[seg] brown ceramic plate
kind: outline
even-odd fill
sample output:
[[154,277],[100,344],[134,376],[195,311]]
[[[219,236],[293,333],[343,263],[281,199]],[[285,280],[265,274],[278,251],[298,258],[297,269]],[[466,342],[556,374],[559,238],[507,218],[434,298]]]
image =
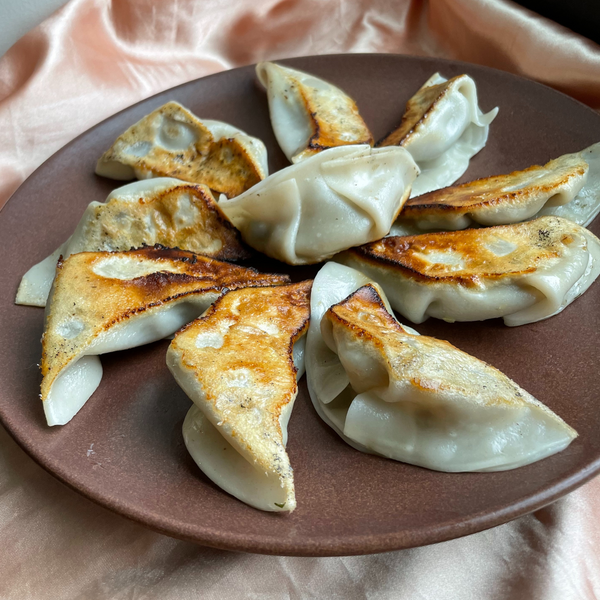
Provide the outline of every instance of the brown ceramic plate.
[[[102,201],[118,183],[93,175],[96,159],[126,127],[166,101],[176,99],[201,117],[226,120],[265,140],[273,172],[287,165],[271,131],[265,94],[255,83],[254,67],[245,67],[188,83],[133,106],[86,132],[47,161],[21,186],[0,214],[0,233],[5,261],[0,276],[0,419],[31,457],[62,481],[107,508],[164,533],[214,547],[264,553],[296,555],[338,555],[380,552],[438,542],[495,526],[548,504],[591,478],[600,468],[600,375],[598,350],[600,337],[600,282],[558,316],[545,321],[511,330],[499,320],[453,325],[433,320],[417,327],[421,333],[437,336],[498,367],[576,428],[580,436],[562,453],[521,469],[491,474],[443,474],[360,453],[349,447],[315,415],[303,380],[289,428],[289,453],[295,472],[298,507],[292,515],[264,513],[248,507],[214,486],[193,463],[182,442],[181,426],[190,402],[171,377],[164,362],[168,341],[103,356],[104,376],[100,387],[72,422],[63,427],[47,428],[38,394],[43,310],[12,304],[22,274],[68,238],[90,200]],[[501,106],[486,148],[473,160],[465,179],[504,173],[581,149],[600,140],[600,116],[573,99],[538,84],[496,70],[439,60],[388,55],[338,55],[282,61],[330,80],[352,94],[377,139],[397,125],[407,99],[436,70],[448,77],[466,72],[476,78],[482,110]],[[296,278],[316,273],[316,269],[293,270],[278,263],[263,261],[254,263],[260,268],[292,272]],[[599,219],[590,229],[600,234]]]

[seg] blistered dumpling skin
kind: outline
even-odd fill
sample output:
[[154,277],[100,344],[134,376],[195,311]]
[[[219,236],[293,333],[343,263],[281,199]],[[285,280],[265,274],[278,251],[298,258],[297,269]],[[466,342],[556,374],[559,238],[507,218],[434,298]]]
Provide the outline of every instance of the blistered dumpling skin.
[[223,489],[247,504],[264,511],[293,511],[296,505],[292,467],[285,446],[287,442],[287,426],[298,390],[297,377],[303,366],[303,350],[295,351],[307,329],[309,316],[309,295],[312,282],[306,281],[296,284],[271,288],[237,290],[224,295],[201,317],[176,335],[167,352],[167,364],[178,383],[195,404],[186,417],[183,428],[185,443],[194,460],[207,476]]
[[273,63],[265,62],[257,64],[256,71],[259,80],[267,91],[272,126],[278,142],[290,162],[296,163],[325,149],[344,145],[373,144],[372,135],[359,113],[355,102],[340,89],[327,82],[312,75]]
[[418,196],[430,191],[448,186],[455,182],[467,169],[471,158],[486,145],[490,124],[498,114],[498,107],[485,114],[479,109],[475,82],[467,75],[460,75],[448,80],[436,72],[408,102],[401,124],[390,134],[378,142],[376,146],[391,146],[400,145],[409,151],[422,171],[414,183],[411,196]]
[[[498,370],[443,341],[420,335],[398,323],[388,310],[378,286],[367,284],[344,300],[330,306],[319,322],[318,315],[332,300],[325,284],[313,291],[312,310],[308,352],[322,344],[330,351],[329,362],[345,375],[345,381],[340,375],[339,384],[348,383],[334,395],[328,381],[315,372],[310,358],[306,366],[312,401],[319,412],[335,428],[342,437],[356,448],[408,463],[446,472],[507,470],[526,465],[561,451],[577,436],[576,432],[550,410]],[[330,276],[323,268],[317,279]]]
[[192,183],[204,184],[213,190],[231,197],[238,195],[267,176],[267,152],[263,142],[228,124],[217,121],[201,121],[186,108],[175,102],[168,102],[139,121],[122,134],[97,162],[96,174],[118,180],[143,179],[158,177],[173,177]]
[[318,263],[344,249],[378,239],[386,235],[410,192],[410,187],[419,170],[407,151],[397,147],[374,149],[363,145],[331,148],[276,173],[243,194],[233,199],[220,198],[219,206],[240,232],[244,241],[254,248],[272,257],[292,265]]
[[224,260],[237,260],[249,257],[249,252],[242,244],[239,234],[219,208],[208,187],[198,184],[191,184],[172,178],[158,178],[131,183],[115,190],[109,195],[105,203],[91,202],[84,213],[72,236],[51,255],[30,269],[22,279],[15,302],[23,305],[45,306],[54,276],[59,255],[65,259],[77,252],[120,251],[159,244],[167,247],[178,248]]
[[537,216],[554,214],[568,218],[580,225],[588,225],[600,209],[600,143],[577,153],[564,155],[541,166],[533,166],[525,170],[481,179],[459,185],[436,190],[408,200],[391,230],[392,235],[412,235],[428,231],[441,231],[458,230],[480,225],[487,226],[517,223]]
[[58,264],[57,273],[47,307],[45,327],[42,342],[42,375],[41,396],[48,425],[62,425],[71,420],[99,385],[103,370],[97,355],[139,346],[167,337],[200,315],[226,290],[249,286],[272,286],[287,283],[287,276],[269,275],[184,251],[156,247],[124,252],[79,253]]
[[420,323],[431,317],[452,321],[473,321],[502,317],[507,326],[518,326],[548,318],[560,312],[587,290],[600,274],[600,240],[586,229],[568,220],[555,217],[543,217],[518,224],[460,231],[387,238],[340,254],[335,260],[360,270],[381,285],[394,309],[415,323]]

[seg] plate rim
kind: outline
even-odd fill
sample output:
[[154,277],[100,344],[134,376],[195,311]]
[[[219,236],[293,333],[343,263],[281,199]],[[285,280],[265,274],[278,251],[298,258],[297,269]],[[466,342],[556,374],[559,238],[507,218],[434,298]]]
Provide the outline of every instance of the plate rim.
[[[136,510],[131,504],[114,497],[100,495],[70,479],[68,471],[39,452],[26,436],[21,437],[17,423],[0,408],[0,421],[17,445],[47,472],[67,487],[111,512],[159,533],[175,538],[223,550],[249,552],[270,555],[314,557],[343,556],[373,554],[422,546],[454,539],[492,528],[540,509],[550,504],[589,481],[600,472],[600,456],[568,477],[556,483],[546,483],[541,490],[533,493],[517,502],[491,512],[485,511],[470,515],[466,522],[450,522],[437,527],[432,533],[431,528],[390,532],[376,538],[367,534],[344,535],[327,538],[327,544],[321,545],[316,541],[283,540],[265,535],[261,541],[254,539],[250,544],[238,535],[235,540],[205,527],[202,536],[163,527],[165,520],[164,515],[159,517],[164,523],[159,523],[155,515]],[[366,57],[406,60],[416,63],[430,61],[436,63],[488,71],[504,77],[525,81],[529,85],[534,84],[565,97],[586,109],[598,119],[600,115],[590,107],[561,91],[526,77],[484,65],[444,58],[388,53],[331,53],[272,60],[293,66],[296,61],[304,59],[325,59],[333,57]],[[144,98],[114,113],[82,132],[57,150],[40,164],[14,191],[0,209],[0,219],[5,208],[11,201],[16,202],[15,197],[25,182],[32,178],[50,161],[80,139],[132,107],[151,100],[158,96],[194,83],[253,66],[248,64],[187,81]]]

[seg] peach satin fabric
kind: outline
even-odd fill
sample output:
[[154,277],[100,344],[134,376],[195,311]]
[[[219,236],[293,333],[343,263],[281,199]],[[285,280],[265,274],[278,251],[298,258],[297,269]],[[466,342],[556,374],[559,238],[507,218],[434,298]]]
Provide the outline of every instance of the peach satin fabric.
[[[18,42],[0,61],[0,205],[43,160],[87,128],[134,102],[191,79],[261,60],[303,55],[346,52],[393,52],[446,57],[484,64],[537,79],[600,109],[600,47],[506,0],[218,0],[162,2],[158,0],[74,0]],[[31,461],[0,427],[0,599],[192,599],[397,598],[427,600],[578,600],[600,598],[600,478],[541,511],[486,532],[433,546],[375,556],[321,559],[269,557],[217,551],[164,537],[102,509],[60,484]]]

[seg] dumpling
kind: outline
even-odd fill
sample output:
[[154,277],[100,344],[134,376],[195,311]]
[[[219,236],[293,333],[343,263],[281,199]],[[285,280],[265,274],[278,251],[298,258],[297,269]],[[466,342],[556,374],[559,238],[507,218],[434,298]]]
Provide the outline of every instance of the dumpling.
[[174,177],[188,182],[205,184],[213,190],[231,197],[238,195],[266,177],[268,173],[266,149],[262,141],[228,124],[218,121],[207,120],[201,121],[187,109],[175,102],[168,102],[140,120],[121,135],[99,160],[96,167],[96,174],[118,180],[143,179],[158,177]]
[[249,257],[249,252],[244,248],[237,231],[221,211],[208,188],[202,184],[196,185],[171,178],[158,178],[131,183],[115,190],[108,196],[106,203],[91,202],[84,213],[72,236],[51,255],[31,268],[23,277],[17,293],[16,304],[45,306],[60,255],[65,259],[75,253],[87,251],[121,251],[158,244],[169,247],[175,247],[223,260],[236,260]]
[[485,114],[479,109],[475,82],[467,75],[460,75],[447,80],[436,72],[407,103],[405,113],[398,128],[377,143],[377,146],[387,146],[400,145],[409,151],[422,171],[412,187],[412,197],[450,185],[456,181],[467,169],[471,158],[481,150],[486,144],[490,124],[498,114],[498,107]]
[[525,170],[481,179],[431,192],[408,200],[391,230],[394,235],[410,235],[432,230],[457,230],[479,225],[489,226],[516,223],[537,216],[553,214],[567,218],[583,226],[587,226],[600,210],[600,142],[578,153],[564,155],[541,166],[533,166]]
[[56,277],[49,300],[42,343],[42,372],[41,397],[48,425],[62,425],[71,420],[99,385],[103,369],[97,355],[147,344],[168,336],[203,313],[224,290],[250,286],[280,285],[289,282],[287,276],[265,274],[184,251],[156,247],[124,252],[76,253],[58,264]]
[[254,248],[274,258],[293,265],[317,263],[344,249],[380,238],[387,234],[410,191],[410,187],[419,170],[407,151],[398,147],[375,149],[364,145],[331,148],[276,173],[238,197],[232,199],[220,198],[219,207],[241,233],[244,241]]
[[[330,284],[319,285],[319,279],[329,278],[328,265],[317,275],[311,303],[312,308],[307,353],[307,373],[310,395],[317,411],[345,440],[357,449],[431,469],[449,472],[506,470],[526,465],[561,451],[577,436],[576,432],[554,413],[498,370],[443,341],[421,335],[398,323],[388,310],[377,285],[369,284],[361,287],[344,300],[330,306]],[[339,373],[335,388],[318,372],[314,373],[311,353],[317,345],[326,353],[331,369],[336,366]],[[321,320],[317,317],[323,308],[327,309]],[[340,273],[334,273],[333,279],[340,279]]]
[[557,217],[541,217],[534,220],[518,224],[460,231],[400,237],[393,236],[349,251],[335,258],[341,262],[362,271],[381,285],[395,310],[415,323],[421,323],[431,316],[448,321],[474,321],[502,317],[506,325],[515,326],[535,322],[556,315],[587,290],[600,273],[600,240],[586,229],[568,220]]
[[268,511],[292,511],[296,506],[293,472],[285,446],[287,442],[287,426],[298,390],[297,378],[303,366],[303,351],[294,351],[304,339],[310,313],[309,300],[311,280],[296,284],[271,288],[236,290],[223,295],[204,315],[176,335],[167,352],[167,363],[177,382],[195,404],[184,421],[183,433],[186,446],[195,461],[208,477],[227,492],[255,508]]
[[576,223],[584,226],[588,226],[600,212],[600,143],[597,143],[576,154],[588,164],[588,169],[587,178],[584,185],[574,198],[569,203],[561,204],[550,202],[540,210],[539,215],[551,215],[569,219]]
[[272,126],[278,142],[289,161],[295,163],[325,149],[345,145],[367,144],[373,146],[373,137],[359,113],[355,102],[340,89],[327,82],[312,75],[273,63],[264,62],[257,65],[256,72],[260,81],[267,91]]
[[[313,284],[310,301],[311,314],[305,352],[305,362],[308,388],[315,408],[323,420],[331,426],[338,434],[343,435],[343,426],[347,407],[343,404],[344,394],[349,384],[349,380],[336,354],[327,347],[322,338],[320,331],[321,320],[331,306],[343,300],[359,288],[371,282],[369,278],[357,270],[329,261],[319,270]],[[332,402],[335,398],[339,401]]]

